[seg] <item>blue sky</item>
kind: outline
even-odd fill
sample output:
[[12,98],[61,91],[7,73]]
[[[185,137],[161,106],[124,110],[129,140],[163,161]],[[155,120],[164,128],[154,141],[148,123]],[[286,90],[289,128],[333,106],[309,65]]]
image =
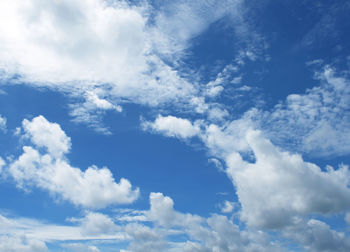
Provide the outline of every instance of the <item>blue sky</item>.
[[348,1],[270,1],[234,0],[169,1],[65,0],[52,1],[32,0],[2,0],[0,7],[0,251],[107,251],[133,252],[144,251],[198,252],[255,251],[305,251],[318,252],[350,250],[350,172],[348,167],[350,150],[350,25]]

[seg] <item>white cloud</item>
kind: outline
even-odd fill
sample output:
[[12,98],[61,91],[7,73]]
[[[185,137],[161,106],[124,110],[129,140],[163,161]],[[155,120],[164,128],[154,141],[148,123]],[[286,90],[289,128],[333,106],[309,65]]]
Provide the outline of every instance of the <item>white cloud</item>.
[[88,212],[84,218],[81,221],[82,234],[87,235],[115,234],[117,231],[121,231],[119,227],[115,225],[114,221],[108,216],[100,213],[94,212]]
[[69,106],[71,110],[69,113],[73,118],[73,122],[81,123],[85,124],[92,128],[96,131],[100,133],[108,135],[111,134],[110,130],[102,124],[102,118],[106,111],[111,111],[120,112],[122,111],[122,107],[108,100],[108,97],[104,97],[105,90],[96,88],[93,90],[89,90],[82,94],[84,101],[80,103],[79,102],[71,104]]
[[199,134],[200,133],[200,129],[199,125],[193,124],[187,119],[179,118],[172,116],[168,116],[162,117],[164,116],[159,115],[154,122],[144,122],[142,123],[144,128],[153,130],[153,131],[161,133],[167,136],[172,137],[182,138],[184,139],[193,137]]
[[0,116],[0,131],[5,132],[6,132],[7,128],[7,119],[1,115]]
[[31,142],[37,147],[42,148],[46,148],[47,152],[52,156],[58,158],[62,157],[65,154],[69,152],[71,146],[71,142],[69,137],[67,137],[65,133],[57,123],[52,123],[48,121],[41,115],[36,117],[31,121],[24,119],[22,125],[24,132],[24,136],[30,139]]
[[[111,110],[120,111],[123,103],[128,102],[156,106],[167,104],[188,106],[198,113],[203,113],[209,108],[201,94],[200,85],[183,74],[179,73],[177,60],[189,46],[192,39],[209,27],[212,23],[226,16],[231,16],[230,25],[235,26],[239,38],[248,28],[242,17],[243,0],[217,2],[213,1],[185,1],[181,0],[155,4],[159,8],[153,8],[152,3],[142,2],[132,5],[125,1],[90,0],[86,1],[74,0],[51,1],[29,0],[24,3],[19,0],[5,0],[0,2],[0,68],[3,78],[13,82],[26,83],[33,86],[43,86],[62,91],[78,100],[71,108],[71,114],[76,122],[82,122],[103,133],[111,133],[101,123],[102,114],[95,115],[97,111]],[[221,92],[220,79],[225,79],[234,68],[230,65],[225,68],[213,87],[208,86],[210,95],[215,96]]]
[[[26,83],[33,86],[44,86],[61,91],[79,100],[84,99],[83,108],[77,111],[77,107],[73,106],[72,116],[76,117],[76,121],[87,123],[86,117],[93,120],[92,128],[99,129],[100,118],[96,118],[90,115],[97,110],[121,110],[120,102],[132,102],[156,106],[160,104],[169,102],[185,104],[198,93],[196,87],[185,79],[158,57],[159,51],[155,41],[159,37],[153,32],[161,26],[151,27],[149,20],[151,8],[140,2],[138,7],[128,5],[126,1],[118,1],[90,0],[86,1],[74,0],[51,1],[31,0],[24,3],[19,0],[5,0],[0,2],[0,67],[3,79],[9,79],[9,83],[14,82]],[[16,80],[10,78],[16,74]]]
[[125,232],[133,239],[129,245],[130,251],[135,252],[141,252],[145,251],[156,252],[166,251],[168,246],[165,239],[165,232],[161,230],[152,228],[142,225],[136,223],[132,223],[125,226]]
[[5,236],[0,236],[0,251],[3,252],[35,252],[48,251],[48,249],[45,244],[45,243],[39,240],[33,239],[29,239],[25,236],[11,236],[3,235]]
[[311,219],[306,222],[301,222],[297,225],[286,230],[284,232],[285,237],[292,239],[296,241],[302,245],[307,251],[316,252],[344,252],[349,251],[350,247],[350,238],[343,232],[336,231],[331,229],[330,226],[323,222],[315,219]]
[[[28,218],[24,218],[19,216],[7,217],[0,215],[0,236],[3,239],[11,238],[10,241],[14,239],[20,239],[25,242],[31,240],[46,244],[51,242],[72,241],[99,240],[103,240],[112,239],[118,241],[123,241],[127,239],[127,235],[120,231],[119,231],[117,227],[109,228],[103,231],[103,227],[111,227],[111,223],[107,220],[111,218],[95,212],[93,217],[88,213],[82,218],[78,219],[72,218],[77,225],[59,225]],[[97,221],[99,217],[103,222],[102,224]]]
[[302,151],[317,156],[322,156],[345,155],[350,152],[349,144],[347,144],[350,140],[350,134],[348,129],[350,128],[350,117],[348,112],[350,107],[350,90],[349,71],[343,75],[337,74],[336,69],[326,66],[323,71],[316,73],[316,77],[322,84],[311,89],[306,90],[305,94],[292,94],[288,96],[285,102],[277,105],[272,112],[262,113],[256,114],[258,123],[261,128],[268,133],[269,137],[279,144],[286,146],[294,150]]
[[28,188],[35,186],[47,190],[51,193],[71,202],[76,205],[93,208],[102,208],[112,204],[124,204],[133,202],[138,198],[139,190],[137,187],[134,191],[129,181],[123,178],[117,184],[115,181],[111,172],[106,168],[99,169],[95,166],[91,166],[83,172],[78,168],[70,166],[65,155],[69,150],[70,146],[70,138],[66,136],[64,132],[58,124],[49,122],[42,116],[38,116],[31,121],[23,120],[23,127],[25,131],[25,136],[37,147],[41,147],[48,151],[42,154],[39,150],[29,146],[24,146],[22,154],[9,165],[8,172],[14,179],[19,187],[24,188]]
[[246,132],[252,128],[252,124],[249,118],[244,118],[227,123],[222,126],[215,124],[210,124],[206,126],[205,132],[201,135],[201,139],[208,148],[211,153],[215,156],[219,158],[224,158],[233,151],[247,151],[249,148],[245,138],[243,136],[247,133]]
[[35,82],[48,82],[86,81],[119,82],[132,81],[132,75],[147,69],[146,59],[143,55],[147,50],[146,39],[144,29],[146,20],[139,9],[130,7],[120,2],[113,6],[99,0],[79,1],[63,1],[45,2],[38,0],[32,0],[25,3],[21,1],[6,1],[1,1],[1,17],[7,21],[7,25],[1,25],[2,33],[0,37],[2,48],[0,67],[12,73],[16,72],[23,75],[26,79]]
[[229,116],[229,112],[225,109],[219,107],[221,106],[212,106],[208,111],[208,119],[212,121],[222,121]]
[[63,244],[62,247],[65,248],[69,249],[69,251],[80,252],[100,252],[100,250],[96,246],[84,244],[82,243],[70,243],[66,244]]
[[168,235],[177,230],[177,234],[182,234],[187,235],[186,242],[177,244],[178,250],[174,249],[174,251],[220,251],[224,252],[235,251],[283,251],[278,244],[272,244],[264,233],[260,232],[239,230],[241,229],[225,216],[214,214],[208,218],[203,218],[199,216],[190,214],[185,214],[174,210],[174,201],[169,197],[165,196],[161,193],[150,193],[150,209],[146,215],[149,219],[156,223],[158,228],[163,227],[167,228]]
[[239,69],[236,65],[229,64],[224,67],[222,71],[217,74],[216,79],[211,81],[206,84],[205,95],[211,98],[214,98],[219,95],[223,92],[225,86],[232,83],[233,84],[239,84],[241,81],[242,77],[240,76],[236,76]]
[[314,164],[303,161],[300,155],[284,152],[275,147],[269,140],[263,138],[259,132],[254,131],[250,131],[247,135],[246,139],[255,156],[256,161],[252,163],[243,160],[241,156],[236,152],[230,155],[227,159],[227,172],[236,187],[239,200],[242,206],[241,219],[245,221],[248,225],[266,228],[279,228],[292,224],[299,218],[312,213],[326,214],[333,213],[340,213],[350,209],[350,190],[348,187],[350,174],[347,166],[342,165],[336,171],[331,167],[327,167],[327,171],[322,171],[319,167]]
[[[186,101],[196,94],[196,88],[178,75],[177,71],[166,64],[157,56],[165,47],[172,51],[174,46],[172,37],[175,33],[169,33],[169,29],[180,28],[174,30],[183,33],[189,26],[177,26],[179,20],[159,11],[156,15],[154,26],[147,24],[151,9],[141,3],[139,7],[131,6],[124,1],[116,1],[112,4],[102,0],[43,2],[39,0],[30,0],[24,4],[18,0],[3,0],[0,5],[2,21],[0,27],[2,31],[1,38],[0,68],[6,73],[4,77],[16,74],[20,75],[20,80],[33,85],[46,86],[67,91],[74,95],[87,97],[89,101],[101,109],[110,109],[113,105],[118,110],[115,100],[120,98],[139,103],[154,105],[164,102],[175,101]],[[200,32],[211,23],[224,15],[219,14],[209,22],[205,16],[195,20],[202,29],[190,29],[179,43],[187,43],[194,33]],[[174,3],[175,9],[187,9],[186,14],[179,12],[175,16],[192,18],[194,13],[198,11],[199,4]],[[113,101],[102,99],[88,93],[96,88],[100,89],[100,96],[108,96],[113,97]],[[222,4],[221,10],[206,8],[207,12],[228,12],[228,8],[224,8]],[[185,18],[180,20],[185,22]]]
[[152,34],[157,38],[154,42],[158,50],[163,54],[171,57],[175,54],[182,53],[189,45],[189,40],[197,36],[201,33],[212,23],[227,15],[234,17],[231,21],[239,22],[241,14],[240,12],[242,1],[240,0],[222,0],[219,5],[216,1],[209,0],[204,2],[195,0],[191,1],[178,0],[180,1],[176,1],[166,2],[166,4],[161,6],[162,11],[158,13],[155,18],[155,29]]
[[235,202],[225,201],[223,206],[221,208],[221,212],[224,213],[231,213],[234,209],[236,204]]
[[345,218],[346,223],[349,225],[350,225],[350,213],[348,213],[350,212],[346,213]]
[[3,167],[6,165],[6,162],[3,160],[4,159],[0,157],[0,175],[2,172]]

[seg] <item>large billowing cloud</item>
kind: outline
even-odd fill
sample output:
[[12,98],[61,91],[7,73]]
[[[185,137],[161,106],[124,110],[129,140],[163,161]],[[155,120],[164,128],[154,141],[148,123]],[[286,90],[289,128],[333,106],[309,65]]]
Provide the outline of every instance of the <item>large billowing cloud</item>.
[[109,129],[101,125],[102,111],[108,110],[121,111],[120,103],[131,102],[152,106],[168,104],[187,106],[202,114],[207,108],[198,82],[180,71],[177,62],[182,56],[185,49],[190,46],[190,40],[201,33],[212,23],[227,15],[232,17],[232,25],[240,28],[237,37],[244,36],[250,32],[242,32],[245,24],[240,11],[242,0],[216,2],[212,1],[176,1],[168,2],[154,12],[153,7],[143,2],[133,5],[124,0],[116,1],[90,0],[86,1],[74,0],[51,1],[33,0],[24,2],[19,0],[4,0],[0,4],[0,73],[3,80],[25,83],[34,86],[43,86],[62,91],[74,97],[70,114],[76,122],[86,123],[100,132],[110,134]]
[[27,189],[33,186],[47,190],[52,194],[69,201],[76,205],[92,208],[102,208],[112,204],[121,204],[130,203],[136,200],[139,194],[139,188],[133,189],[131,183],[126,179],[122,178],[118,184],[115,180],[110,170],[106,168],[99,168],[93,165],[89,167],[84,171],[70,165],[65,155],[69,151],[71,144],[70,139],[61,128],[58,124],[49,122],[43,116],[39,116],[30,121],[25,119],[23,122],[24,137],[28,139],[34,146],[24,146],[22,154],[8,165],[8,172],[16,182],[18,187]]
[[[125,99],[140,103],[155,105],[162,102],[182,100],[189,98],[196,94],[195,87],[184,79],[180,77],[176,71],[166,64],[157,56],[159,53],[173,51],[179,46],[183,49],[188,40],[204,29],[211,23],[234,9],[238,6],[239,1],[226,2],[217,9],[210,8],[213,3],[201,6],[199,4],[177,3],[170,13],[158,13],[155,17],[155,21],[149,21],[148,16],[151,11],[146,5],[132,6],[123,1],[115,1],[111,3],[102,0],[74,1],[49,1],[33,0],[24,2],[7,0],[0,3],[1,28],[0,43],[0,68],[2,72],[2,76],[10,78],[15,75],[20,79],[33,85],[47,86],[67,90],[76,94],[89,97],[98,95],[102,99],[106,98],[114,103],[119,99]],[[189,26],[188,19],[197,20]],[[214,13],[208,21],[207,13]],[[179,33],[177,37],[174,31]]]
[[350,191],[349,187],[350,174],[347,166],[342,165],[337,169],[327,166],[326,171],[322,171],[317,165],[304,161],[300,155],[283,152],[273,145],[270,141],[266,139],[257,131],[251,131],[247,133],[246,139],[255,156],[255,162],[249,162],[242,159],[241,155],[236,152],[230,155],[227,159],[227,172],[236,187],[238,197],[242,207],[241,217],[248,225],[266,228],[280,228],[288,225],[292,225],[301,218],[309,214],[316,213],[320,214],[341,213],[350,209]]

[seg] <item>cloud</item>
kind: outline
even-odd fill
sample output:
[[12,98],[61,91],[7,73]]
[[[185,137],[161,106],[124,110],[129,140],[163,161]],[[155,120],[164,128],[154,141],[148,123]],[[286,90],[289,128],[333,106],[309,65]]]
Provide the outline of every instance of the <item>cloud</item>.
[[20,216],[5,216],[0,214],[0,237],[19,237],[41,241],[48,243],[55,241],[70,241],[100,240],[110,239],[119,240],[125,240],[127,236],[120,231],[122,231],[120,227],[116,225],[110,217],[104,214],[95,212],[88,212],[81,218],[69,218],[70,225],[55,224],[45,221],[29,218],[24,218]]
[[85,124],[92,128],[96,131],[100,133],[108,135],[111,134],[109,129],[103,125],[102,121],[103,115],[107,112],[105,111],[110,111],[121,112],[122,108],[120,105],[114,104],[106,99],[108,97],[102,97],[104,98],[99,97],[98,93],[101,93],[103,96],[104,91],[100,89],[95,89],[92,91],[88,91],[84,94],[82,94],[84,101],[71,104],[69,106],[71,110],[69,113],[73,118],[73,122],[81,123]]
[[241,20],[241,16],[239,11],[242,7],[243,0],[222,0],[219,5],[217,2],[210,0],[204,1],[206,2],[196,0],[190,1],[179,0],[177,1],[165,1],[160,6],[161,11],[156,14],[155,18],[155,28],[152,34],[157,38],[154,42],[159,52],[169,57],[174,57],[174,54],[181,54],[190,44],[190,40],[202,33],[209,25],[226,16],[231,16],[234,22],[239,22],[239,25],[242,25]]
[[236,204],[235,202],[225,201],[223,206],[221,208],[221,212],[224,213],[231,213],[234,209]]
[[157,106],[164,103],[185,104],[198,93],[196,86],[180,76],[177,71],[164,62],[158,55],[158,49],[154,40],[158,38],[153,32],[157,27],[151,27],[151,23],[148,19],[151,13],[151,8],[146,4],[130,5],[125,1],[109,1],[99,0],[79,1],[81,0],[44,2],[40,0],[31,0],[24,3],[19,0],[5,0],[0,2],[0,28],[2,32],[0,36],[0,64],[1,78],[9,83],[24,83],[36,87],[46,87],[63,92],[74,98],[78,105],[73,104],[71,114],[77,122],[83,122],[104,133],[108,132],[105,127],[100,127],[101,117],[92,116],[95,112],[108,110],[121,111],[121,104],[130,102],[152,106]]
[[253,125],[249,118],[242,117],[241,119],[235,120],[231,122],[226,121],[222,126],[213,123],[206,125],[205,131],[201,136],[202,141],[207,147],[211,154],[219,158],[224,158],[233,151],[248,151],[249,147],[245,138],[242,138],[248,130],[252,129]]
[[25,236],[8,236],[4,235],[6,236],[0,236],[0,251],[3,252],[34,252],[49,251],[44,242],[34,239],[29,239]]
[[[196,94],[196,88],[178,75],[178,72],[169,66],[157,56],[161,50],[156,46],[159,36],[155,36],[155,31],[161,29],[163,21],[173,27],[179,20],[173,19],[165,21],[162,14],[158,12],[156,24],[152,27],[148,19],[151,11],[146,5],[132,6],[123,1],[114,1],[112,4],[104,0],[44,2],[40,0],[31,0],[24,4],[18,0],[12,1],[6,0],[1,2],[1,17],[8,23],[0,26],[2,33],[0,37],[1,44],[0,63],[0,69],[6,73],[3,78],[17,75],[17,80],[36,86],[47,86],[58,90],[62,90],[80,98],[85,97],[89,103],[100,109],[121,109],[115,102],[123,100],[154,106],[160,103],[186,101]],[[192,7],[187,10],[189,18],[196,9]],[[200,24],[208,22],[203,18],[197,20]],[[163,38],[171,35],[162,30]],[[105,96],[109,99],[100,99]],[[168,42],[167,47],[172,47]],[[98,97],[95,91],[98,90]]]
[[6,164],[7,163],[3,160],[4,159],[0,157],[0,174],[2,174],[2,170],[3,168]]
[[[44,86],[68,94],[73,100],[70,114],[75,122],[84,123],[101,133],[110,134],[109,128],[100,123],[105,111],[121,111],[122,105],[129,102],[151,106],[171,105],[194,110],[198,113],[204,113],[208,108],[199,84],[183,72],[188,70],[186,66],[179,67],[178,59],[186,55],[185,50],[190,47],[193,39],[208,28],[213,23],[225,17],[230,16],[230,25],[234,26],[238,37],[246,37],[242,34],[251,34],[242,16],[243,1],[239,0],[218,2],[212,1],[180,1],[151,2],[143,1],[132,5],[127,1],[81,0],[44,2],[40,0],[30,0],[24,4],[19,0],[3,0],[0,5],[0,28],[3,32],[0,36],[0,65],[1,77],[9,83],[24,83],[36,87]],[[232,66],[229,65],[218,78],[215,85],[207,88],[209,96],[217,96],[223,90],[219,81],[229,77]]]
[[155,229],[142,225],[135,223],[133,223],[126,225],[125,230],[128,235],[133,239],[129,245],[130,251],[137,252],[147,251],[154,252],[166,251],[168,246],[164,236],[165,236],[165,232],[161,230]]
[[199,125],[193,124],[187,119],[180,118],[172,116],[166,116],[164,117],[160,115],[158,115],[158,116],[154,122],[151,122],[145,121],[142,123],[145,130],[149,129],[160,133],[165,135],[169,137],[176,137],[182,139],[190,138],[195,136],[199,134],[200,130]]
[[24,4],[20,1],[1,1],[1,16],[8,21],[7,25],[1,25],[2,34],[0,38],[2,42],[1,67],[11,73],[17,72],[22,75],[28,80],[34,82],[51,82],[51,84],[73,81],[124,82],[132,79],[131,75],[145,70],[147,65],[143,55],[147,50],[144,28],[146,20],[139,9],[130,7],[120,2],[114,6],[100,0],[78,1],[43,2],[39,0],[32,0]]
[[347,144],[350,140],[350,134],[348,130],[350,126],[350,117],[348,112],[350,107],[350,90],[349,71],[341,75],[334,68],[327,66],[321,71],[316,73],[316,78],[320,81],[320,85],[310,89],[306,90],[305,94],[292,94],[287,97],[285,102],[279,104],[270,112],[263,112],[257,113],[254,119],[257,123],[257,127],[261,128],[267,133],[269,137],[279,144],[294,150],[310,153],[315,156],[338,156],[345,155],[350,152],[349,144]]
[[310,219],[309,221],[300,223],[294,227],[291,228],[284,231],[284,235],[289,238],[294,240],[301,244],[307,251],[316,252],[344,252],[350,250],[350,239],[345,233],[336,231],[331,229],[330,226],[323,222],[315,219]]
[[31,121],[23,120],[24,137],[27,137],[34,146],[23,146],[23,152],[18,158],[8,165],[8,172],[16,182],[18,187],[23,188],[38,187],[49,191],[51,194],[80,206],[92,208],[103,208],[112,204],[126,204],[135,201],[139,195],[139,188],[133,189],[131,183],[126,179],[122,178],[119,183],[116,183],[110,170],[106,168],[99,168],[93,165],[82,171],[78,168],[72,167],[68,162],[66,156],[71,146],[70,139],[63,131],[58,124],[49,122],[42,116],[37,116]]
[[348,188],[350,176],[348,166],[342,165],[336,170],[328,166],[326,171],[322,171],[317,165],[304,161],[300,155],[283,152],[273,145],[270,141],[266,139],[258,131],[251,131],[247,134],[246,139],[255,156],[256,161],[252,163],[243,160],[240,154],[236,152],[232,153],[227,159],[227,173],[231,178],[236,188],[236,192],[242,206],[241,219],[251,226],[266,228],[278,229],[294,223],[297,219],[313,213],[324,214],[340,213],[349,210],[350,206],[350,189]]
[[82,233],[85,235],[90,235],[111,234],[115,233],[114,234],[118,231],[120,231],[120,227],[116,226],[112,219],[106,215],[100,213],[94,212],[88,212],[85,217],[81,220]]
[[99,251],[98,247],[92,245],[88,245],[80,243],[70,243],[66,244],[63,244],[62,247],[65,248],[69,249],[69,251],[80,252],[100,252],[100,249]]
[[267,234],[250,230],[242,230],[224,215],[213,214],[208,218],[206,218],[195,215],[180,212],[174,209],[174,202],[171,198],[160,193],[150,193],[150,209],[143,212],[148,222],[141,223],[136,220],[130,220],[131,223],[125,225],[125,232],[132,238],[127,251],[141,251],[147,248],[147,251],[168,251],[177,252],[186,251],[190,252],[199,251],[219,251],[226,252],[238,250],[243,251],[284,251],[277,242],[271,243]]
[[[50,224],[20,217],[8,218],[0,215],[0,239],[6,240],[9,236],[13,240],[22,239],[24,244],[39,244],[44,248],[52,243],[73,251],[98,251],[99,240],[108,240],[118,246],[128,246],[127,250],[120,251],[152,251],[156,252],[163,251],[180,252],[185,251],[189,252],[202,251],[219,251],[226,252],[238,250],[247,252],[252,251],[290,251],[282,247],[288,245],[292,239],[309,251],[347,251],[349,247],[349,238],[343,233],[333,230],[328,225],[314,218],[307,221],[303,219],[298,220],[295,225],[286,227],[282,232],[283,237],[273,235],[273,242],[269,234],[261,230],[240,227],[225,216],[213,213],[209,218],[180,212],[174,209],[174,203],[171,198],[160,193],[150,193],[150,210],[134,211],[144,215],[147,221],[140,223],[137,219],[123,220],[123,224],[116,224],[117,218],[113,218],[105,214],[96,212],[86,212],[82,218],[71,218],[70,221],[78,224],[73,226],[63,226]],[[16,251],[11,249],[16,248],[19,243],[10,245],[7,251]],[[120,209],[120,213],[130,214],[130,210]],[[288,239],[288,243],[282,243],[284,239]]]
[[45,148],[48,154],[56,158],[59,158],[68,153],[71,147],[71,142],[69,137],[67,137],[65,133],[57,123],[52,123],[48,121],[42,116],[37,116],[30,121],[26,119],[23,120],[22,125],[24,132],[24,137],[29,138],[32,143],[38,148]]
[[7,128],[6,123],[7,125],[7,119],[4,117],[0,115],[0,131],[5,132],[6,132]]

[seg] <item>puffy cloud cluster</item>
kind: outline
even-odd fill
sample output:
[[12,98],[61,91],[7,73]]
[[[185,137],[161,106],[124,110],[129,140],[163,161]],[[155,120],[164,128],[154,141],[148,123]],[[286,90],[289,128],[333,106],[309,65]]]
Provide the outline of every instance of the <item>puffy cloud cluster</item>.
[[[140,103],[154,106],[166,102],[185,103],[197,94],[195,86],[183,78],[160,58],[155,40],[167,36],[165,30],[159,28],[163,22],[167,22],[167,18],[157,18],[157,23],[154,27],[150,27],[148,18],[151,11],[146,3],[132,6],[125,1],[116,1],[92,0],[84,1],[76,0],[50,1],[32,0],[24,2],[17,0],[5,0],[0,3],[0,70],[2,79],[7,79],[9,83],[14,82],[26,83],[35,86],[43,86],[62,91],[76,98],[78,105],[73,104],[71,114],[77,122],[83,122],[103,133],[109,133],[101,124],[101,116],[95,116],[96,111],[112,110],[121,111],[119,101]],[[172,47],[171,43],[163,43],[163,49]]]
[[24,188],[35,186],[46,190],[62,199],[72,202],[73,204],[91,208],[102,208],[112,204],[120,204],[131,203],[137,199],[139,194],[139,188],[133,189],[131,183],[126,179],[122,178],[119,183],[115,181],[112,174],[109,169],[92,166],[83,171],[78,168],[73,167],[69,164],[65,155],[69,151],[71,144],[70,139],[64,132],[58,124],[49,122],[42,116],[37,116],[31,121],[23,120],[22,127],[23,125],[24,136],[35,146],[24,146],[22,154],[15,160],[8,165],[8,172],[16,182],[19,187]]
[[[284,251],[278,244],[274,244],[269,241],[268,236],[261,232],[240,230],[240,228],[225,216],[214,214],[208,218],[204,218],[196,215],[180,213],[174,209],[174,203],[171,198],[160,193],[150,193],[150,210],[145,212],[146,217],[156,225],[152,228],[141,224],[135,224],[129,225],[127,229],[128,233],[139,234],[138,236],[132,235],[133,239],[131,244],[130,251],[142,251],[140,250],[134,250],[135,247],[142,248],[142,246],[149,246],[155,251],[164,251],[164,250],[177,252],[184,251],[192,252],[199,251],[257,251]],[[172,237],[180,236],[185,238],[183,238],[176,242],[172,242]],[[149,237],[158,237],[158,239],[152,239]],[[157,243],[157,247],[152,245]]]
[[288,225],[293,224],[299,217],[313,213],[318,213],[323,214],[344,212],[350,208],[350,191],[349,187],[350,174],[347,166],[342,166],[335,170],[331,167],[327,167],[327,171],[322,171],[319,167],[314,164],[303,161],[302,156],[281,151],[268,140],[262,137],[260,133],[256,131],[251,131],[247,133],[246,139],[255,156],[255,162],[251,163],[243,160],[239,153],[232,153],[227,159],[227,172],[236,187],[238,197],[242,207],[241,217],[248,225],[269,228],[279,228]]
[[[197,134],[214,156],[226,161],[225,171],[232,181],[235,187],[241,210],[237,202],[227,202],[222,207],[222,211],[227,213],[231,212],[236,204],[240,220],[244,222],[249,229],[275,230],[282,231],[281,235],[298,243],[310,251],[347,251],[349,239],[345,234],[334,230],[321,221],[309,218],[316,215],[328,216],[334,214],[342,214],[350,210],[350,173],[347,165],[341,165],[336,169],[327,165],[324,170],[312,163],[304,161],[301,155],[290,153],[282,150],[274,145],[259,131],[252,130],[253,124],[250,117],[239,119],[220,127],[214,124],[201,125],[201,131]],[[202,227],[203,219],[199,218],[194,221],[194,216],[181,214],[173,210],[173,203],[171,199],[160,194],[151,194],[151,208],[148,214],[149,218],[154,219],[162,226],[171,227],[185,223],[189,237],[195,239],[189,227],[198,225]],[[191,247],[195,251],[202,251],[202,245],[188,241],[186,247]],[[208,241],[213,239],[209,237],[198,239]],[[292,234],[297,232],[304,235],[297,236]],[[164,129],[162,133],[167,136]],[[328,239],[322,238],[329,235]],[[245,232],[239,232],[240,236]]]
[[[2,77],[11,79],[14,74],[21,80],[33,85],[46,86],[70,92],[86,100],[90,105],[86,105],[86,110],[92,106],[101,109],[121,109],[116,104],[116,99],[124,99],[143,104],[156,105],[160,103],[173,101],[185,103],[196,95],[196,87],[183,78],[157,55],[171,55],[186,47],[187,41],[205,29],[211,23],[230,13],[230,15],[239,15],[236,10],[241,1],[226,1],[212,9],[213,3],[200,4],[197,0],[190,3],[180,1],[173,4],[171,8],[151,14],[153,10],[145,4],[130,5],[125,1],[117,1],[111,2],[100,0],[79,1],[81,0],[44,2],[40,0],[33,0],[25,2],[5,0],[0,3],[0,15],[2,19],[0,27],[2,31],[0,38],[0,68],[3,72]],[[149,16],[153,16],[155,20],[148,20]],[[97,95],[107,98],[100,99]]]
[[[243,1],[239,0],[211,1],[185,1],[181,0],[152,3],[142,2],[132,4],[123,0],[114,1],[96,0],[81,1],[77,0],[68,0],[45,2],[41,0],[31,0],[24,3],[19,0],[5,0],[0,3],[0,71],[2,79],[7,79],[8,83],[15,82],[26,83],[33,86],[43,86],[62,91],[74,97],[70,114],[76,122],[84,123],[100,132],[110,134],[109,129],[100,124],[104,110],[121,111],[121,105],[126,102],[132,102],[152,106],[168,104],[188,107],[201,114],[209,108],[204,98],[208,95],[212,97],[216,96],[223,90],[222,81],[226,80],[230,65],[213,83],[208,85],[208,92],[202,94],[200,85],[194,79],[179,71],[178,62],[184,54],[184,50],[190,46],[190,41],[213,23],[226,16],[231,16],[231,25],[235,27],[237,38],[244,37],[250,33],[242,15]],[[228,112],[215,110],[210,114],[217,117],[225,116]]]
[[[121,251],[135,252],[144,250],[156,252],[161,251],[182,252],[215,251],[225,252],[234,251],[277,251],[291,251],[286,248],[286,238],[296,241],[308,251],[317,251],[324,252],[335,251],[344,252],[348,250],[350,245],[350,240],[344,233],[333,230],[325,223],[315,219],[311,219],[307,221],[301,219],[294,224],[283,229],[283,238],[274,236],[273,242],[268,233],[248,227],[244,228],[238,226],[226,216],[214,214],[207,218],[178,211],[174,209],[174,203],[171,198],[160,193],[150,193],[150,210],[138,211],[144,219],[130,219],[124,218],[119,222],[119,218],[96,212],[86,212],[82,218],[71,218],[70,221],[78,224],[71,226],[62,226],[39,222],[35,220],[20,218],[7,218],[0,215],[0,241],[4,241],[0,247],[0,251],[47,251],[47,244],[54,241],[63,248],[72,251],[99,251],[99,241],[108,239],[118,248],[123,248],[127,244],[127,249],[121,249]],[[129,211],[120,211],[127,215]],[[4,246],[8,250],[1,250]]]
[[288,96],[284,102],[279,104],[270,112],[262,112],[256,113],[255,119],[257,123],[264,131],[268,133],[269,137],[281,145],[287,146],[291,149],[313,154],[315,156],[339,156],[348,154],[350,151],[348,143],[350,140],[349,126],[350,128],[350,116],[349,112],[350,104],[350,83],[349,72],[345,72],[341,74],[334,68],[327,66],[322,71],[316,72],[315,77],[320,81],[320,85],[307,90],[304,94],[292,94]]
[[343,232],[339,232],[331,229],[330,226],[323,222],[315,219],[311,219],[306,222],[302,222],[292,227],[285,230],[284,233],[285,237],[287,237],[296,241],[304,247],[307,251],[316,252],[333,252],[331,251],[340,252],[344,252],[350,250],[350,240],[348,236]]
[[121,229],[117,226],[116,226],[112,219],[106,215],[100,213],[94,212],[88,212],[85,217],[81,220],[82,234],[87,236],[92,235],[110,234],[114,234]]

